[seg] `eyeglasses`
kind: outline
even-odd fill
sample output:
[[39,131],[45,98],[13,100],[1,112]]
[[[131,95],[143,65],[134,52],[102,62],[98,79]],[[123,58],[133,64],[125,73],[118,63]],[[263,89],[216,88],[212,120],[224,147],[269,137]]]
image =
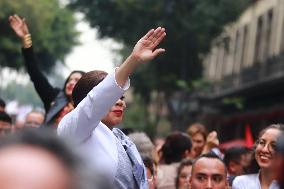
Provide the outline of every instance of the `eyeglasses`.
[[264,148],[266,145],[268,149],[270,152],[275,152],[277,147],[275,142],[273,142],[269,143],[264,140],[260,139],[262,140],[257,141],[257,147]]

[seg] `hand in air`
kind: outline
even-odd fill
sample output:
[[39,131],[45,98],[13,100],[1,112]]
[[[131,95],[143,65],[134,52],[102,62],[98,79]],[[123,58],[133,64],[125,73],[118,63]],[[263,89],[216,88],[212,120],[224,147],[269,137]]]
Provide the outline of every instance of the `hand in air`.
[[14,31],[18,37],[23,38],[24,38],[25,35],[29,34],[29,31],[27,25],[25,21],[25,19],[21,19],[18,15],[14,15],[9,17],[9,22],[11,27]]
[[207,144],[209,148],[213,148],[219,146],[219,140],[217,134],[217,132],[215,131],[213,131],[209,133],[206,140],[206,146]]
[[161,27],[159,27],[155,29],[152,29],[143,37],[137,42],[133,50],[132,55],[138,62],[143,63],[151,60],[161,53],[165,52],[165,49],[160,48],[156,49],[155,49],[160,43],[164,38],[166,36],[165,29]]

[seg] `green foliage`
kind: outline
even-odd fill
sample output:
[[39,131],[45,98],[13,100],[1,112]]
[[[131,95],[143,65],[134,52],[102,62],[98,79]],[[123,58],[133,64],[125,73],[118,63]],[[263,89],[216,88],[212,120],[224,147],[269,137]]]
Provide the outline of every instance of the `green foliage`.
[[[151,91],[156,90],[165,94],[166,102],[168,106],[168,119],[175,128],[181,127],[185,124],[182,118],[188,117],[189,112],[186,103],[191,89],[204,89],[208,86],[207,82],[200,80],[202,69],[200,55],[205,54],[210,47],[211,41],[222,32],[224,25],[236,20],[241,12],[250,4],[251,0],[164,0],[86,0],[82,1],[76,0],[71,0],[70,7],[85,14],[92,27],[96,27],[99,31],[100,37],[110,37],[124,43],[124,47],[128,50],[134,46],[136,41],[150,29],[159,26],[166,27],[167,38],[162,42],[161,47],[165,48],[166,52],[154,60],[154,62],[140,68],[132,77],[132,84],[136,93],[140,94],[146,104],[150,102],[150,97]],[[174,109],[170,102],[177,102],[177,107]],[[137,114],[142,117],[141,121],[145,118],[143,113]],[[157,126],[159,119],[153,124]]]
[[147,114],[145,105],[140,97],[137,95],[138,96],[134,96],[134,103],[127,105],[126,111],[125,112],[124,119],[123,123],[124,127],[128,128],[132,128],[135,130],[142,131],[140,130],[145,130],[146,127],[147,129],[147,121],[146,116]]
[[248,6],[249,1],[245,0],[182,0],[167,0],[163,1],[159,0],[89,0],[82,1],[76,0],[71,0],[71,7],[84,13],[92,26],[98,28],[101,37],[111,37],[123,42],[127,48],[132,47],[137,40],[141,36],[149,29],[153,27],[162,26],[166,28],[167,34],[167,39],[160,45],[166,49],[166,53],[153,61],[158,63],[149,64],[135,74],[132,80],[133,85],[136,91],[143,95],[147,99],[149,97],[148,92],[154,89],[166,92],[168,94],[172,93],[175,89],[179,88],[177,80],[181,80],[190,83],[190,80],[201,77],[201,66],[199,56],[200,53],[204,53],[209,49],[210,41],[220,33],[224,25],[229,22],[235,20],[241,11]]
[[0,26],[1,30],[0,43],[0,48],[1,52],[0,57],[0,67],[9,67],[15,69],[21,68],[23,64],[23,59],[20,52],[21,42],[14,33],[10,27],[8,21],[8,17],[13,14],[17,14],[22,17],[26,18],[33,40],[34,49],[40,61],[40,65],[43,69],[48,70],[53,67],[58,60],[63,61],[64,56],[70,52],[72,47],[77,43],[77,39],[76,39],[78,32],[75,31],[75,20],[72,11],[62,7],[57,0],[36,0],[38,1],[30,0],[1,0],[0,3],[1,10],[0,15]]

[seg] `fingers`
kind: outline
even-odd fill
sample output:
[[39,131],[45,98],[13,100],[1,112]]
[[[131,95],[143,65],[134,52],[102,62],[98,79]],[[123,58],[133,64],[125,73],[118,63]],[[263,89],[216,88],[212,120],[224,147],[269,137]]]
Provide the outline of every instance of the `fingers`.
[[156,49],[153,53],[154,58],[155,57],[164,52],[165,52],[165,49],[159,48],[160,49]]
[[166,35],[165,30],[163,32],[162,31],[156,40],[155,40],[153,44],[154,46],[155,47],[159,45],[162,40],[163,40]]
[[23,21],[23,27],[27,30],[28,30],[28,26],[26,22],[26,19],[24,17],[22,21]]
[[15,14],[16,15],[10,16],[9,17],[9,22],[12,24],[21,24],[24,20],[25,19],[22,20],[19,16]]
[[152,35],[149,36],[148,40],[153,41],[157,38],[157,36],[160,32],[162,29],[163,28],[160,27],[156,28],[152,34]]
[[16,21],[17,20],[13,17],[15,16],[9,16],[9,20],[10,24],[14,24]]
[[154,48],[160,44],[160,43],[166,35],[165,30],[165,28],[162,28],[160,27],[156,29],[151,37],[149,37],[149,40],[151,40],[152,46],[152,48]]
[[22,20],[19,16],[15,14],[14,17],[19,24],[20,22],[21,24]]
[[13,19],[12,15],[11,17],[10,15],[8,20],[11,22]]
[[148,40],[150,36],[154,33],[154,31],[156,30],[153,29],[149,30],[147,34],[143,37],[145,40]]

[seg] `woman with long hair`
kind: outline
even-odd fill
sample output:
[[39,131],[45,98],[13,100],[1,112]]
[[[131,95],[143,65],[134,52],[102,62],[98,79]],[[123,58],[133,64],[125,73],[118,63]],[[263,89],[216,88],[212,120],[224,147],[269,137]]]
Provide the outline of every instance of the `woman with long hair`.
[[32,38],[25,20],[16,15],[14,15],[9,17],[10,26],[18,37],[22,40],[22,53],[24,57],[25,61],[25,66],[32,82],[33,82],[35,89],[43,103],[46,112],[44,124],[46,126],[56,127],[62,118],[74,108],[72,100],[72,92],[75,85],[84,73],[83,71],[72,71],[65,81],[63,89],[60,89],[52,86],[44,75],[39,69],[37,60],[34,55],[32,43]]

